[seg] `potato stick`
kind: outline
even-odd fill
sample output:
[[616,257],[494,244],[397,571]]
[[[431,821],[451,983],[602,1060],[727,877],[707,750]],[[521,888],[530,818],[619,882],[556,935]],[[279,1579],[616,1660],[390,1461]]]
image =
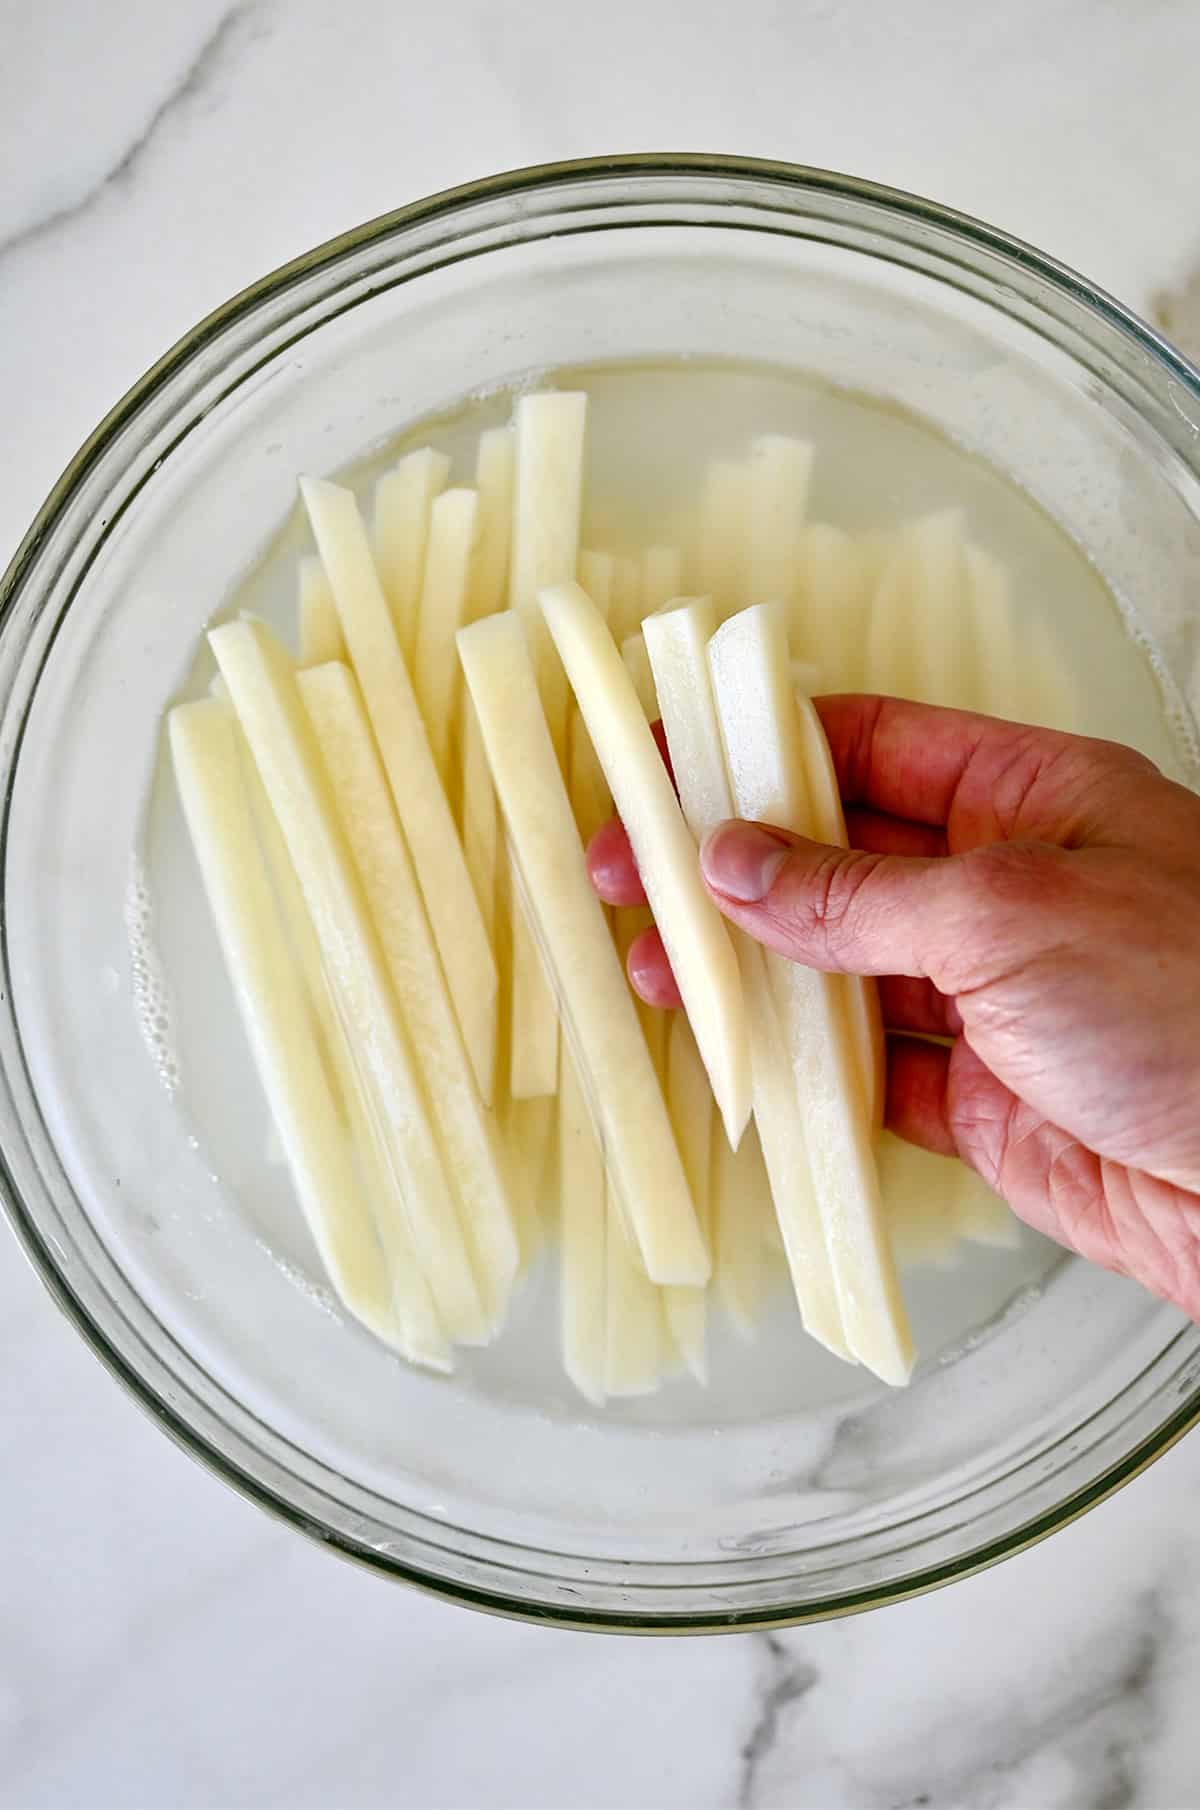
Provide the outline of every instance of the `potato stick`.
[[564,1367],[572,1381],[588,1399],[598,1404],[604,1400],[607,1366],[606,1273],[606,1185],[604,1160],[570,1050],[563,1048],[559,1101],[559,1193],[561,1228],[560,1333]]
[[800,547],[796,592],[789,615],[789,642],[793,657],[816,662],[825,674],[829,690],[858,689],[865,681],[866,608],[869,591],[865,560],[858,544],[845,530],[828,523],[813,522],[806,529]]
[[908,545],[902,541],[892,549],[868,603],[862,684],[870,692],[919,700],[923,677],[917,655],[912,562]]
[[373,545],[381,584],[405,660],[411,663],[416,645],[418,611],[424,567],[431,506],[448,481],[451,460],[445,454],[425,448],[406,455],[376,483],[374,494]]
[[745,603],[744,590],[748,503],[748,467],[742,460],[716,459],[709,464],[704,479],[694,588],[712,596],[721,617]]
[[649,1274],[660,1282],[699,1283],[707,1278],[708,1261],[669,1120],[602,908],[588,880],[582,847],[537,694],[535,677],[519,621],[511,611],[487,619],[459,633],[464,670],[478,712],[496,788],[578,1050],[585,1052],[598,1128]]
[[[685,1014],[678,1012],[671,1015],[668,1031],[667,1078],[668,1107],[703,1236],[711,1244],[711,1152],[715,1109],[711,1089]],[[664,1290],[664,1311],[668,1329],[688,1369],[701,1383],[707,1380],[706,1328],[707,1306],[703,1288]]]
[[[486,1337],[487,1321],[432,1127],[422,1102],[419,1076],[347,842],[340,824],[290,660],[261,625],[238,621],[212,631],[209,639],[286,843],[314,925],[340,1021],[345,1027],[386,1159],[402,1193],[408,1219],[407,1228],[448,1335],[462,1340]],[[378,1230],[385,1241],[390,1225],[385,1219]]]
[[577,709],[572,714],[569,733],[569,765],[571,801],[582,844],[586,848],[592,836],[612,816],[612,803],[606,780],[583,720]]
[[958,1244],[958,1232],[953,1220],[953,1201],[947,1185],[952,1159],[936,1156],[884,1131],[878,1143],[879,1172],[889,1236],[896,1263],[906,1269],[929,1265],[948,1268]]
[[483,1300],[494,1326],[502,1319],[517,1269],[518,1251],[514,1218],[496,1124],[480,1101],[412,865],[355,680],[347,667],[335,662],[300,674],[299,682],[386,963],[413,1047],[419,1052],[426,1095],[459,1208],[461,1226]]
[[304,666],[345,658],[345,645],[331,589],[321,561],[315,555],[301,558],[298,570],[298,597],[299,663]]
[[[803,1125],[787,1069],[762,949],[748,937],[734,933],[744,992],[751,1053],[754,1112],[801,1316],[808,1332],[840,1356],[848,1356],[829,1258],[813,1191]],[[644,632],[684,815],[698,843],[720,823],[736,815],[709,674],[707,647],[718,617],[711,599],[698,599],[646,620]]]
[[471,617],[471,573],[478,523],[478,497],[472,489],[454,488],[443,491],[432,504],[418,616],[413,685],[423,717],[433,757],[447,789],[452,791],[458,775],[450,771],[461,686],[455,636]]
[[607,1198],[605,1251],[606,1393],[616,1398],[651,1394],[660,1384],[665,1354],[665,1328],[662,1303],[664,1294],[647,1275],[641,1252],[626,1227],[626,1217],[609,1187]]
[[786,435],[770,434],[756,439],[751,446],[747,482],[745,581],[747,602],[776,600],[790,607],[797,587],[798,571],[813,461],[812,444]]
[[300,1204],[327,1275],[349,1311],[389,1344],[404,1345],[383,1253],[354,1168],[346,1129],[336,1108],[312,1035],[311,1012],[300,974],[279,931],[278,916],[251,816],[231,710],[215,699],[177,706],[167,720],[175,779],[237,1005],[272,1118],[279,1134]]
[[559,761],[563,760],[567,726],[568,692],[566,678],[538,606],[538,594],[544,586],[576,579],[578,561],[587,401],[584,392],[550,392],[519,397],[514,414],[516,438],[509,604],[520,616],[529,644],[545,713]]
[[905,534],[912,570],[912,617],[909,628],[918,668],[917,696],[926,703],[959,707],[975,693],[975,674],[964,556],[963,512],[954,508],[925,516],[912,523]]
[[494,790],[476,715],[470,697],[463,697],[461,710],[462,736],[461,752],[462,780],[460,809],[464,854],[492,951],[498,949],[496,892],[499,854],[499,824]]
[[550,1164],[557,1101],[551,1096],[509,1100],[505,1112],[505,1136],[508,1152],[522,1268],[527,1268],[544,1246],[546,1229],[542,1213],[543,1181]]
[[[878,1129],[883,1123],[886,1083],[886,1054],[877,983],[870,977],[845,975],[831,977],[836,987],[840,981],[859,1075],[872,1124]],[[848,847],[848,837],[836,773],[820,719],[809,697],[797,695],[795,699],[801,734],[806,779],[816,838],[832,846]]]
[[616,561],[612,554],[591,550],[582,550],[579,555],[578,570],[578,581],[607,621],[610,614]]
[[[810,1164],[849,1349],[888,1383],[906,1383],[912,1367],[911,1337],[886,1230],[868,1115],[844,1007],[844,994],[829,976],[768,953],[767,966],[791,1065],[795,1091],[804,1112]],[[804,750],[791,684],[785,618],[778,606],[757,606],[728,621],[709,645],[709,660],[727,767],[739,815],[809,836],[817,828],[805,779]]]
[[577,585],[551,587],[541,593],[542,608],[634,850],[648,900],[667,952],[731,1142],[739,1141],[750,1112],[750,1060],[738,964],[725,925],[703,885],[695,845],[631,681],[602,618]]
[[771,1191],[755,1127],[750,1126],[737,1152],[732,1151],[720,1123],[714,1121],[712,1157],[712,1210],[713,1286],[715,1296],[743,1338],[755,1338],[767,1280],[763,1222],[773,1211]]
[[[511,888],[511,1040],[509,1086],[514,1099],[530,1099],[556,1094],[559,1080],[559,1024],[554,995],[529,920],[530,905],[519,879],[515,878]],[[503,858],[511,860],[511,852]]]
[[380,585],[355,499],[349,491],[321,480],[302,480],[302,492],[333,593],[351,657],[437,942],[438,950],[482,1100],[490,1104],[493,1094],[497,1029],[497,968],[453,816],[438,774],[402,652]]
[[982,549],[973,545],[966,547],[967,580],[977,682],[974,695],[961,699],[961,706],[1008,719],[1023,720],[1028,706],[1028,686],[1025,682],[1025,659],[1019,650],[1009,575],[1002,565]]
[[642,616],[655,612],[678,597],[684,590],[684,563],[681,549],[672,546],[656,545],[646,548],[641,557],[640,580],[640,607]]
[[503,426],[486,430],[480,435],[476,461],[475,484],[479,500],[478,530],[472,578],[472,620],[506,608],[512,520],[512,497],[514,478],[514,447],[512,427]]
[[657,698],[643,634],[640,629],[625,638],[620,647],[622,661],[633,683],[638,702],[648,723],[658,718]]

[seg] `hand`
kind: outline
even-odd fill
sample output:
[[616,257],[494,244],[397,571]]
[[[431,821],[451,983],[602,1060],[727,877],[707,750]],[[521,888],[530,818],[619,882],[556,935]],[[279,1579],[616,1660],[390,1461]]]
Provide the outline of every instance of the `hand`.
[[[850,851],[828,848],[764,826],[725,823],[708,838],[700,859],[709,891],[731,922],[784,955],[822,969],[877,975],[889,1038],[887,1120],[901,1136],[971,1164],[1025,1221],[1093,1260],[1131,1276],[1200,1319],[1200,798],[1168,780],[1146,759],[1121,746],[895,700],[849,696],[817,700],[847,807]],[[611,904],[643,901],[628,842],[615,822],[598,832],[588,853],[594,885]],[[660,940],[650,930],[630,948],[630,979],[651,1004],[679,1003]],[[902,1033],[948,1036],[948,1048]]]

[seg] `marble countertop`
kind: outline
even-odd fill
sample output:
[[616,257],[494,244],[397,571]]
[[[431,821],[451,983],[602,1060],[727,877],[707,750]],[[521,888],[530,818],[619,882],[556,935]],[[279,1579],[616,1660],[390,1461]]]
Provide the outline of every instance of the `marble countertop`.
[[[0,1239],[0,1806],[431,1806],[652,1810],[740,1805],[859,1810],[1177,1810],[1200,1804],[1200,1543],[1200,1437],[1187,1440],[1133,1486],[1055,1539],[979,1578],[873,1616],[788,1633],[660,1644],[509,1625],[438,1604],[336,1562],[224,1490],[160,1436],[62,1323],[6,1235]],[[1200,11],[1190,0],[1013,0],[989,10],[918,0],[893,11],[861,0],[609,1],[605,6],[464,0],[443,9],[384,1],[0,0],[0,562],[82,436],[142,369],[199,316],[268,268],[356,221],[477,173],[551,158],[649,148],[730,150],[830,165],[912,188],[981,214],[1072,262],[1183,337],[1200,338],[1195,113]]]

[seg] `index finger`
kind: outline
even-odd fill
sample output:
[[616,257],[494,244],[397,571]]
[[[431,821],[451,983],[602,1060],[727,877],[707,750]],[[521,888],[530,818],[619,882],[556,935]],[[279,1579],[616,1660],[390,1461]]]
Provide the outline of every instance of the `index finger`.
[[1007,727],[973,713],[926,705],[902,699],[858,694],[841,694],[813,698],[830,746],[843,800],[848,805],[866,805],[895,817],[938,827],[946,826],[956,793],[989,732]]

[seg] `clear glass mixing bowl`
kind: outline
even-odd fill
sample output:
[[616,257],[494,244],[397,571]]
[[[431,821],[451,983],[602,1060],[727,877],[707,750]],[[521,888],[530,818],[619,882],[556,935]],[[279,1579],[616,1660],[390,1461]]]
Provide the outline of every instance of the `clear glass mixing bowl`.
[[[335,471],[421,416],[537,368],[636,357],[767,358],[902,403],[1014,477],[1094,559],[1158,666],[1185,776],[1196,782],[1194,710],[1200,697],[1200,376],[1145,326],[1065,269],[977,223],[909,197],[820,172],[733,160],[663,156],[588,163],[503,176],[412,206],[322,247],[235,298],[185,338],[102,423],[50,496],[4,580],[0,651],[3,885],[0,1111],[6,1203],[16,1230],[54,1293],[98,1353],[175,1437],[248,1495],[346,1554],[463,1602],[572,1624],[647,1629],[719,1629],[832,1615],[919,1591],[991,1562],[1066,1522],[1163,1451],[1200,1413],[1200,1331],[1135,1287],[1064,1261],[998,1316],[928,1354],[907,1392],[889,1392],[770,1337],[709,1395],[684,1385],[598,1414],[575,1402],[539,1329],[547,1286],[524,1296],[501,1354],[476,1354],[448,1381],[413,1373],[332,1309],[301,1233],[270,1199],[242,1198],[225,1156],[261,1108],[248,1068],[193,1090],[190,1119],[167,1091],[139,1027],[157,985],[147,913],[168,936],[172,905],[139,889],[136,850],[156,803],[159,714],[182,682],[202,628],[292,508],[298,470]],[[230,1008],[219,987],[191,987],[189,1037]]]

